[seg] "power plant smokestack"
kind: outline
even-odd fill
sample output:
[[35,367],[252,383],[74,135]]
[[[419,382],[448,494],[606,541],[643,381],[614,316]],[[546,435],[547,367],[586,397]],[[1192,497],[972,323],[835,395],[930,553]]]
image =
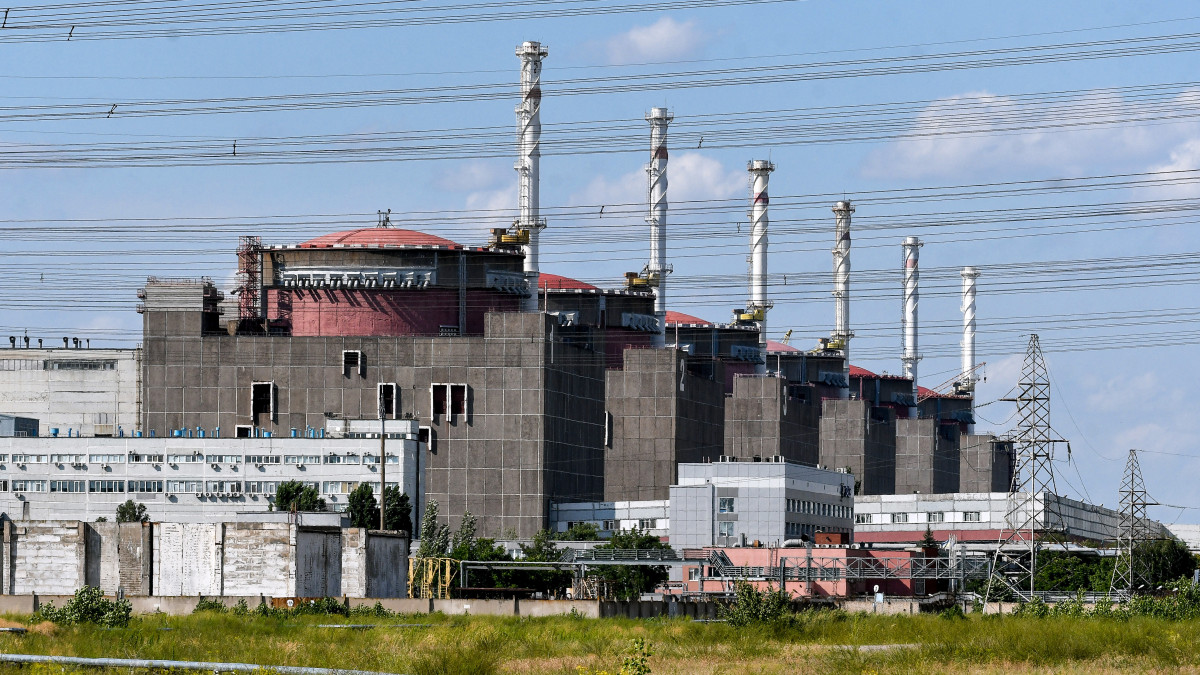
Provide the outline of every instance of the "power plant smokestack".
[[913,407],[909,408],[909,417],[916,417],[918,413],[916,402],[918,398],[917,365],[920,358],[918,351],[918,312],[919,250],[923,243],[918,238],[909,236],[903,242],[904,259],[903,324],[903,337],[904,345],[903,362],[904,376],[912,380]]
[[665,348],[666,306],[666,277],[671,271],[666,262],[667,239],[666,232],[668,204],[667,199],[667,167],[668,161],[667,138],[668,126],[674,116],[665,108],[653,108],[646,118],[651,125],[651,161],[647,167],[650,199],[647,221],[650,226],[650,254],[647,270],[648,280],[656,286],[654,311],[658,326],[651,345],[656,348]]
[[850,277],[851,267],[850,257],[851,239],[850,231],[851,215],[855,210],[849,201],[838,201],[832,209],[836,217],[836,245],[833,251],[835,312],[835,329],[831,337],[834,343],[839,345],[845,358],[843,371],[846,387],[840,393],[840,397],[844,399],[849,398],[850,366],[850,339],[854,336],[850,329],[849,310]]
[[547,225],[540,217],[539,192],[540,146],[540,110],[542,94],[540,84],[542,61],[548,54],[547,48],[537,42],[528,41],[516,48],[516,55],[521,58],[521,80],[522,102],[516,109],[518,129],[519,158],[515,166],[519,176],[519,219],[517,225],[523,236],[528,236],[528,243],[524,244],[524,274],[530,293],[522,302],[522,311],[538,311],[539,250],[538,241],[539,232]]
[[766,286],[768,270],[767,258],[768,250],[768,208],[769,204],[768,187],[770,173],[776,168],[769,160],[754,160],[748,163],[748,171],[751,177],[751,253],[750,296],[747,310],[758,324],[760,355],[764,361],[756,366],[756,373],[766,374],[767,336],[767,324],[766,315],[772,304],[768,299]]
[[[976,364],[975,344],[976,324],[976,294],[977,278],[981,275],[977,268],[968,266],[961,269],[960,273],[962,280],[962,294],[963,332],[961,350],[961,369],[963,374],[956,389],[960,393],[966,393],[972,396],[971,409],[972,419],[974,414],[974,395],[977,378],[974,371]],[[975,427],[973,422],[967,426],[968,433],[974,433]]]

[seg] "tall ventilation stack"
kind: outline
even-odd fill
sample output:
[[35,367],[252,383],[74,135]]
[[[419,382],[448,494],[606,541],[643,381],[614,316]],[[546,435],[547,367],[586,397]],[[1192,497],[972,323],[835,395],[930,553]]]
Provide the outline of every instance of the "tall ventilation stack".
[[903,314],[903,336],[904,350],[902,359],[903,363],[904,376],[912,380],[913,405],[909,410],[909,416],[915,418],[919,413],[916,403],[918,398],[917,365],[920,358],[918,351],[918,313],[919,249],[923,245],[919,238],[909,236],[903,242],[904,259]]
[[757,365],[756,370],[758,374],[766,374],[767,336],[767,324],[766,315],[772,305],[767,296],[768,252],[768,208],[769,204],[768,187],[770,173],[775,170],[774,164],[767,160],[753,160],[748,163],[748,169],[751,179],[751,250],[750,297],[746,310],[750,320],[756,322],[759,330],[759,349],[762,362]]
[[[963,331],[961,349],[961,368],[962,376],[956,387],[956,391],[961,394],[969,394],[972,398],[970,413],[974,416],[974,395],[977,378],[975,374],[976,360],[975,342],[976,332],[976,293],[977,279],[981,273],[974,267],[963,267],[960,272],[962,280],[962,295]],[[976,428],[973,422],[967,426],[968,433],[973,434]]]
[[834,345],[839,345],[845,358],[843,372],[846,388],[840,391],[840,398],[849,399],[850,365],[850,339],[854,336],[850,329],[849,312],[850,279],[851,267],[850,257],[851,239],[850,231],[851,215],[855,210],[849,201],[839,201],[832,208],[836,218],[836,245],[833,251],[835,311],[835,329],[831,337]]
[[523,247],[524,255],[524,274],[530,293],[522,303],[522,311],[538,312],[539,248],[538,241],[540,230],[546,226],[545,220],[540,218],[539,192],[540,148],[540,111],[542,94],[540,84],[542,61],[548,54],[548,49],[538,42],[528,41],[516,48],[516,55],[521,58],[521,80],[522,102],[516,109],[518,132],[519,158],[515,166],[519,176],[519,219],[516,225],[522,238],[527,240]]
[[647,278],[651,285],[656,286],[654,311],[657,322],[657,332],[653,335],[652,346],[656,348],[665,348],[666,308],[666,276],[672,271],[666,263],[667,239],[666,231],[668,206],[667,197],[667,167],[668,161],[667,138],[668,126],[674,116],[665,108],[653,108],[646,118],[651,126],[651,161],[647,168],[649,183],[650,209],[646,220],[650,226],[650,254],[647,270]]

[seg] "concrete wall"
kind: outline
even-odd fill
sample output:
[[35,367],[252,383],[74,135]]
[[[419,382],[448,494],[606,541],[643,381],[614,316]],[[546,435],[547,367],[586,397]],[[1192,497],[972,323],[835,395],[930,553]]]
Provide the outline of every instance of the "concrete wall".
[[1006,492],[1011,489],[1014,457],[1011,442],[998,440],[993,435],[964,435],[961,440],[959,486],[952,491],[968,493],[979,492]]
[[957,491],[960,483],[959,464],[959,424],[943,424],[934,418],[896,419],[896,455],[895,494],[939,494]]
[[860,495],[893,494],[896,488],[896,420],[892,409],[881,406],[872,407],[866,400],[824,400],[820,425],[820,464],[831,469],[848,468],[860,482]]
[[4,520],[3,593],[8,594],[51,593],[58,594],[73,594],[75,590],[86,583],[87,524],[76,521],[12,521]]
[[153,576],[152,587],[155,594],[169,596],[222,595],[222,558],[218,546],[220,542],[216,526],[209,524],[187,523],[154,523],[153,528]]
[[819,422],[820,402],[815,399],[815,391],[812,387],[790,388],[788,380],[781,377],[757,377],[742,376],[734,378],[732,397],[725,400],[724,455],[745,459],[779,457],[815,467],[819,459]]
[[102,588],[106,593],[115,594],[120,590],[127,595],[150,595],[152,591],[152,528],[149,524],[135,523],[98,522],[86,524],[87,545],[86,560],[86,584]]
[[[80,349],[48,348],[44,349],[0,349],[0,411],[6,414],[40,420],[40,435],[49,436],[52,428],[59,428],[61,436],[74,435],[92,436],[98,432],[117,435],[119,428],[129,435],[140,428],[141,402],[141,349]],[[47,346],[52,346],[60,338],[53,338]]]

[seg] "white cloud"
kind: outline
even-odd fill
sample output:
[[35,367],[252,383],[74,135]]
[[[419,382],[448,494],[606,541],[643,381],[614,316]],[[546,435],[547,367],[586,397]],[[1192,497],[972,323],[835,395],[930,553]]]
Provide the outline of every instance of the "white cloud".
[[[878,178],[920,178],[1004,172],[1028,172],[1031,168],[1083,175],[1095,171],[1099,165],[1118,166],[1147,161],[1193,135],[1198,131],[1197,123],[1135,125],[1128,122],[1143,119],[1152,120],[1165,109],[1178,110],[1200,109],[1200,93],[1189,90],[1169,101],[1131,102],[1119,95],[1105,92],[1084,95],[1052,105],[1032,105],[1020,100],[980,91],[946,97],[930,104],[915,117],[912,129],[904,136],[868,156],[862,169],[865,175]],[[1058,127],[1086,117],[1095,122],[1098,115],[1113,123],[1108,126]],[[1180,154],[1179,161],[1197,160],[1198,149]],[[1017,127],[1043,126],[1039,129],[1022,130]]]
[[665,16],[654,23],[644,26],[637,26],[608,40],[605,46],[610,64],[626,64],[688,57],[699,51],[706,41],[707,34],[699,28],[694,20],[679,22],[669,16]]
[[465,207],[469,210],[474,210],[494,212],[501,211],[516,211],[518,199],[516,186],[514,186],[491,190],[481,190],[472,192],[466,196]]
[[457,162],[438,174],[434,182],[435,187],[443,190],[457,192],[470,192],[496,189],[500,184],[517,181],[510,163],[492,161],[472,160],[463,162]]
[[[688,152],[671,157],[668,164],[668,202],[680,202],[730,198],[746,189],[746,176],[741,172],[728,170],[717,160],[695,152]],[[637,170],[612,179],[598,175],[582,190],[572,197],[572,204],[638,204],[647,202],[648,181],[644,170]]]
[[1168,180],[1178,178],[1179,182],[1175,184],[1161,186],[1154,189],[1155,197],[1166,199],[1179,199],[1200,197],[1200,182],[1183,175],[1168,175],[1172,172],[1200,170],[1200,138],[1192,138],[1180,144],[1170,151],[1168,163],[1150,168],[1152,172],[1164,174],[1162,178]]

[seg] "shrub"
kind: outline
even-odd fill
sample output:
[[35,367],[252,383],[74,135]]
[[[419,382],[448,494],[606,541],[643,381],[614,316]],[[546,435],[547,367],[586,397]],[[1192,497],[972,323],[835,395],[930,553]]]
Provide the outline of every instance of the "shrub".
[[121,523],[128,523],[137,522],[144,523],[149,522],[150,518],[148,514],[146,504],[135,502],[131,499],[117,506],[116,514],[116,522]]
[[221,613],[225,613],[227,609],[226,605],[219,600],[205,598],[201,597],[192,613],[212,612]]
[[791,616],[788,596],[781,591],[776,591],[773,587],[766,591],[761,591],[746,581],[737,581],[736,586],[736,596],[734,602],[721,610],[721,614],[730,625],[740,627],[763,623],[777,623],[785,621]]
[[126,627],[131,620],[132,606],[128,600],[122,599],[112,601],[105,599],[101,588],[90,586],[84,586],[77,590],[73,598],[61,608],[57,608],[51,603],[44,604],[34,615],[34,622],[45,620],[61,625],[89,623],[112,628]]

